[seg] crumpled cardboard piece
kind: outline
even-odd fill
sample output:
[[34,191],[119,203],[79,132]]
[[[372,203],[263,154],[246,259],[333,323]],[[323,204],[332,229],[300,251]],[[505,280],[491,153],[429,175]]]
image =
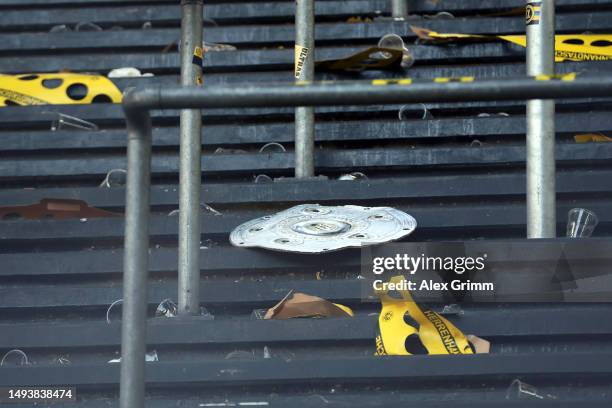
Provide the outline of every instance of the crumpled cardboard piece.
[[285,319],[301,317],[352,317],[353,313],[351,309],[343,305],[333,303],[322,298],[297,292],[290,291],[280,302],[266,312],[264,319]]
[[490,351],[490,342],[486,340],[471,334],[466,336],[466,337],[468,341],[472,346],[476,354],[488,354]]
[[91,207],[84,201],[71,199],[51,199],[45,198],[36,204],[28,205],[0,207],[0,219],[24,218],[27,219],[41,219],[48,218],[55,219],[78,218],[113,217],[121,216],[121,214]]

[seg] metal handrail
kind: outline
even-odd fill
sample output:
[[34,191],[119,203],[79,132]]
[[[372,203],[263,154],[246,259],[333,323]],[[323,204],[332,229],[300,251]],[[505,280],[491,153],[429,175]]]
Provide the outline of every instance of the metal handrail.
[[591,97],[598,96],[608,96],[612,94],[612,76],[593,76],[577,77],[567,75],[560,78],[547,77],[537,78],[530,77],[509,79],[479,80],[468,78],[414,82],[408,79],[359,82],[334,82],[261,86],[196,88],[190,87],[159,87],[139,90],[134,88],[126,90],[123,100],[128,132],[128,168],[126,190],[126,212],[124,264],[124,291],[123,300],[121,384],[120,400],[122,408],[142,408],[144,403],[144,377],[149,235],[148,231],[152,133],[150,110],[163,109],[281,106],[351,105],[428,102],[452,102],[474,100],[511,100]]
[[[554,117],[555,113],[555,100],[534,99],[527,102],[526,112],[527,118],[526,151],[527,183],[526,187],[527,195],[527,238],[552,238],[556,236],[555,127]],[[555,0],[545,0],[535,3],[530,0],[526,0],[526,29],[527,51],[526,66],[528,75],[553,75],[555,71]]]
[[391,13],[393,18],[402,20],[408,17],[409,13],[409,9],[408,0],[391,0]]
[[[315,65],[315,0],[296,0],[295,27],[295,77],[297,81],[314,81]],[[314,177],[315,169],[314,163],[315,117],[313,107],[302,106],[295,109],[295,178],[302,178]]]
[[556,76],[519,77],[495,79],[480,79],[472,77],[449,78],[445,77],[423,80],[406,78],[400,79],[384,79],[368,81],[337,81],[303,82],[295,84],[281,83],[262,84],[255,86],[246,85],[239,87],[222,86],[202,88],[157,86],[144,89],[129,88],[124,92],[123,107],[128,123],[137,126],[131,119],[148,114],[148,110],[169,108],[180,109],[191,107],[206,108],[239,107],[279,107],[380,104],[430,102],[445,102],[573,98],[603,96],[610,96],[610,87],[612,76],[602,75],[578,75],[570,73]]
[[[199,257],[200,253],[201,173],[201,154],[202,122],[201,111],[197,109],[185,109],[180,112],[180,137],[179,212],[178,273],[178,313],[182,315],[191,315],[199,313],[200,301],[199,293],[200,271]],[[181,0],[182,13],[181,28],[181,85],[195,87],[202,85],[203,45],[203,0]]]

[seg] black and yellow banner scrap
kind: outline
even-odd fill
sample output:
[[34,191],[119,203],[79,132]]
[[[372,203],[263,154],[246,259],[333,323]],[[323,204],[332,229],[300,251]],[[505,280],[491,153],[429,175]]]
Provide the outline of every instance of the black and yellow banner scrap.
[[296,44],[294,48],[294,75],[296,79],[301,79],[304,64],[305,64],[309,54],[309,48]]
[[344,58],[328,60],[318,61],[315,64],[316,69],[320,71],[335,71],[358,72],[366,70],[400,69],[403,51],[397,49],[381,47],[371,47],[369,48]]
[[[555,59],[557,62],[566,61],[581,61],[612,60],[612,34],[568,34],[564,35],[555,35]],[[411,30],[421,39],[429,42],[438,43],[458,42],[468,40],[485,41],[490,41],[501,40],[526,47],[526,35],[479,35],[456,33],[440,33],[423,28],[411,26]]]
[[[466,336],[450,322],[437,313],[430,310],[420,308],[407,290],[398,291],[402,299],[392,298],[386,290],[377,293],[381,300],[382,307],[378,322],[378,332],[376,338],[376,355],[459,354],[475,354]],[[398,283],[405,279],[402,275],[390,278],[391,283]]]
[[203,60],[204,56],[202,47],[196,46],[194,49],[192,64],[197,65],[195,66],[202,67],[203,65]]
[[533,2],[527,4],[525,9],[526,25],[535,25],[539,24],[541,16],[541,2]]
[[[194,49],[192,63],[201,69],[203,68],[204,62],[204,52],[202,47],[196,46]],[[196,74],[196,85],[202,85],[203,83],[202,75],[201,71]]]
[[104,76],[67,73],[55,73],[53,74],[38,74],[0,75],[0,106],[25,105],[70,104],[115,103],[120,103],[122,99],[122,94],[113,82]]

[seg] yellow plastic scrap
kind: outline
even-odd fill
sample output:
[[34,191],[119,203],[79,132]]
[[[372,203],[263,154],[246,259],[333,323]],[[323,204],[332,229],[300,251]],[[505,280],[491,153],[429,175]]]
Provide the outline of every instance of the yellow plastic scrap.
[[55,73],[53,74],[38,74],[0,75],[0,106],[25,105],[70,104],[115,103],[121,103],[122,94],[113,82],[104,76],[83,74],[65,73]]
[[351,16],[345,21],[348,23],[358,23],[371,22],[373,21],[372,18],[368,17],[356,16]]
[[333,305],[334,305],[343,311],[352,318],[354,315],[352,309],[347,306],[337,303],[333,303]]
[[[563,35],[555,35],[555,59],[557,62],[566,61],[612,60],[612,34],[565,34]],[[436,43],[443,43],[470,40],[488,41],[500,39],[526,48],[526,35],[480,35],[456,33],[440,33],[430,30],[424,28],[411,26],[412,30],[420,39]]]
[[[403,299],[397,299],[390,296],[386,290],[377,293],[381,299],[382,307],[378,322],[378,333],[376,337],[376,350],[375,355],[456,354],[470,354],[474,353],[465,335],[451,323],[437,313],[427,309],[423,310],[413,299],[408,290],[398,291]],[[402,281],[404,276],[391,277],[390,282],[395,283]],[[411,324],[406,322],[411,320]]]
[[578,134],[574,136],[574,138],[577,143],[598,142],[612,142],[612,138],[604,135],[603,134],[591,133],[587,133],[585,134]]

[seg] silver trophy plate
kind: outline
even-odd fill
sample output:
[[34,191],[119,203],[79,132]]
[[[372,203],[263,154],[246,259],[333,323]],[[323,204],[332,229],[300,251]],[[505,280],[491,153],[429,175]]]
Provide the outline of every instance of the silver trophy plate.
[[408,235],[415,230],[417,223],[413,217],[401,211],[388,207],[366,207],[350,205],[344,206],[323,206],[316,204],[305,204],[296,206],[271,216],[266,216],[249,221],[235,228],[230,235],[230,241],[234,246],[245,247],[261,247],[281,251],[303,253],[322,253],[352,247],[360,247],[392,241]]

